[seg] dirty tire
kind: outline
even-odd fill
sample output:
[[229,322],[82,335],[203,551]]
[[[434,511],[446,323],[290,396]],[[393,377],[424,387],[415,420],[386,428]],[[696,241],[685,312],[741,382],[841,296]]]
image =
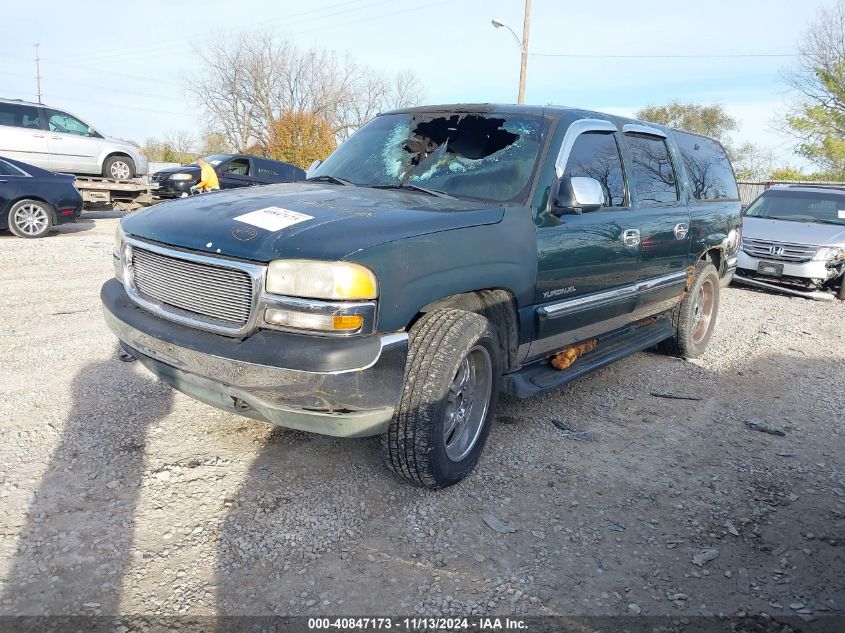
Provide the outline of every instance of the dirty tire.
[[840,283],[839,288],[837,292],[836,297],[838,300],[845,301],[845,274],[840,278]]
[[53,211],[51,205],[39,200],[25,199],[17,202],[9,209],[7,220],[9,230],[16,236],[24,238],[38,238],[46,236],[53,225]]
[[[710,261],[700,261],[695,267],[691,283],[683,299],[669,315],[676,332],[675,336],[659,344],[658,349],[663,353],[684,358],[697,358],[705,351],[714,330],[717,320],[720,301],[720,280],[716,269]],[[703,292],[710,293],[712,300],[709,319],[705,328],[699,329],[701,322],[696,320],[696,304],[701,301]]]
[[[460,481],[473,469],[485,444],[499,392],[501,361],[495,334],[488,320],[481,315],[457,309],[443,309],[427,313],[415,324],[410,333],[403,394],[387,432],[381,436],[382,455],[388,467],[413,484],[434,489],[447,487]],[[459,371],[470,358],[489,358],[491,371],[489,394],[476,438],[466,454],[456,461],[448,455],[446,437],[448,413],[454,408],[454,386],[459,380]],[[472,404],[484,402],[482,394]]]
[[130,179],[135,177],[135,165],[133,160],[127,156],[110,156],[104,163],[102,173],[105,178],[116,179]]

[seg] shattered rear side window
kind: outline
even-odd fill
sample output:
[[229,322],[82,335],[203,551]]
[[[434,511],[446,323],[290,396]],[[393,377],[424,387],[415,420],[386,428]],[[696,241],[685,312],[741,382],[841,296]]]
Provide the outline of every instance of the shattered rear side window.
[[440,114],[400,114],[379,117],[359,131],[334,153],[314,174],[341,177],[361,185],[389,185],[414,184],[460,197],[505,201],[519,197],[529,185],[543,145],[547,123],[540,117],[525,115],[514,116],[473,113]]

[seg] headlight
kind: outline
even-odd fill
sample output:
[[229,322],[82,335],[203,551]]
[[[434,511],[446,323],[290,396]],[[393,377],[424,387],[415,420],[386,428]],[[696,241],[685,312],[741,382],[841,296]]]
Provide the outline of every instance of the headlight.
[[266,288],[267,293],[296,297],[335,300],[365,300],[378,298],[377,280],[373,272],[361,265],[347,262],[328,262],[308,260],[278,260],[270,263],[267,273]]
[[821,247],[813,258],[814,261],[821,261],[836,260],[842,258],[845,253],[845,248],[841,247],[836,246],[832,247]]
[[194,179],[194,175],[187,173],[177,173],[170,176],[171,180],[183,181],[192,180]]
[[123,269],[121,259],[121,252],[123,244],[123,239],[125,234],[119,223],[115,232],[113,250],[113,265],[115,277],[123,283]]

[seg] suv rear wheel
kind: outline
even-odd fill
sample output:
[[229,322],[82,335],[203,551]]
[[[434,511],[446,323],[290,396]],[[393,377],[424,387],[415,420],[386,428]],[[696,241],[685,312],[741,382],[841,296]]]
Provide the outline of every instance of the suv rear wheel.
[[39,200],[25,199],[19,201],[12,206],[8,214],[8,226],[10,231],[18,237],[27,238],[39,238],[45,236],[49,231],[53,223],[52,218],[52,208],[46,203]]
[[703,354],[706,349],[715,327],[720,303],[720,279],[716,268],[709,261],[700,261],[696,266],[688,290],[683,299],[669,315],[676,330],[675,336],[661,343],[658,348],[665,353],[686,358],[695,358]]
[[135,168],[134,161],[127,156],[111,156],[104,162],[103,169],[103,177],[121,180],[127,180],[133,178],[135,174]]
[[475,466],[486,441],[499,391],[501,364],[495,335],[487,319],[477,314],[461,310],[447,309],[430,312],[423,316],[411,330],[403,394],[388,431],[381,437],[382,453],[387,466],[413,484],[430,488],[445,488],[463,479]]

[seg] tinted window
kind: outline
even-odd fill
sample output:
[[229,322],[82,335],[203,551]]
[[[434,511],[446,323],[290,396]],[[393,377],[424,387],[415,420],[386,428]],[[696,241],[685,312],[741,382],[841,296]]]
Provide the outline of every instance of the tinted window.
[[698,200],[733,200],[738,199],[738,191],[733,171],[728,158],[724,149],[718,142],[708,138],[688,133],[674,132],[674,136],[679,148],[690,181],[693,197]]
[[820,191],[816,192],[798,191],[783,189],[773,189],[766,192],[748,207],[745,213],[747,217],[769,218],[781,220],[845,225],[845,195],[840,193]]
[[678,199],[678,195],[675,174],[666,143],[664,139],[658,137],[634,135],[626,135],[633,162],[630,182],[637,193],[639,204],[643,206],[652,206],[675,203]]
[[78,119],[64,112],[53,110],[46,110],[49,130],[54,132],[67,133],[82,136],[88,136],[89,126]]
[[248,176],[250,173],[249,160],[244,158],[236,158],[231,160],[229,164],[225,166],[225,173],[242,176]]
[[0,103],[0,125],[39,129],[41,126],[37,108],[32,106],[4,103]]
[[588,177],[593,178],[601,183],[605,197],[605,207],[626,207],[624,175],[617,143],[614,134],[590,133],[584,133],[577,138],[568,159],[564,175],[568,177]]

